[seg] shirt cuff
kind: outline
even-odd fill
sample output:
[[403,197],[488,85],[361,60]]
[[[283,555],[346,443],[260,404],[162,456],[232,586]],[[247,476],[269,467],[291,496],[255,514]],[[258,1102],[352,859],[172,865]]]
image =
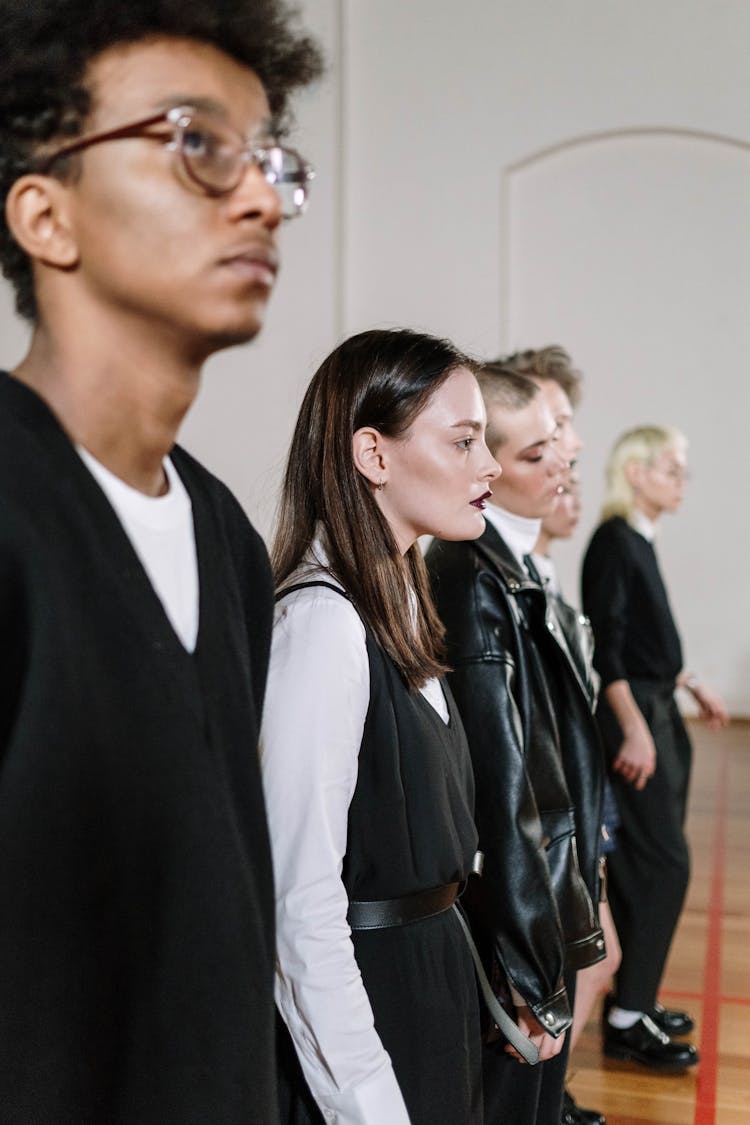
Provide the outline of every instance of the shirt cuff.
[[349,1089],[341,1091],[335,1094],[316,1098],[325,1121],[331,1125],[383,1125],[384,1121],[391,1125],[410,1125],[410,1120],[392,1066],[388,1065],[370,1078]]

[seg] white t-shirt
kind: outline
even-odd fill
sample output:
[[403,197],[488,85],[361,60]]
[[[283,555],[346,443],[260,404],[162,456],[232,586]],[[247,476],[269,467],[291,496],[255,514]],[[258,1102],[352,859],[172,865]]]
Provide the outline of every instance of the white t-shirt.
[[188,652],[194,652],[197,639],[199,616],[199,588],[197,558],[191,500],[169,456],[165,458],[163,464],[170,490],[164,496],[150,497],[131,487],[106,468],[83,447],[77,446],[80,456],[101,487],[115,511],[149,578],[179,639]]

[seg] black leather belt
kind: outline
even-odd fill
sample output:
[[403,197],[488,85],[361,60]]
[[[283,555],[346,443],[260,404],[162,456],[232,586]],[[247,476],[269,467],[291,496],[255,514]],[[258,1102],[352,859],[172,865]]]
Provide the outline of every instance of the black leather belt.
[[347,920],[352,930],[371,930],[399,926],[438,915],[450,909],[456,900],[460,884],[454,883],[391,900],[369,901],[350,901],[347,916]]
[[[533,1065],[539,1062],[539,1051],[535,1044],[528,1039],[499,1003],[493,992],[485,973],[477,950],[466,922],[456,902],[460,884],[453,883],[397,899],[374,901],[350,901],[347,916],[348,923],[353,931],[372,930],[399,926],[441,914],[453,908],[458,922],[466,940],[474,965],[480,989],[492,1016],[507,1038],[527,1062]],[[477,858],[482,854],[478,852],[474,862],[477,868]]]

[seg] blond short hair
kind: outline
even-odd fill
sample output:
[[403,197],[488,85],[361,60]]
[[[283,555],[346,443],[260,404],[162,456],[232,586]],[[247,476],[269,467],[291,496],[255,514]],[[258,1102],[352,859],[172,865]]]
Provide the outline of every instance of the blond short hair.
[[627,466],[634,462],[646,465],[652,464],[659,455],[668,449],[684,454],[688,444],[686,436],[676,428],[651,425],[645,425],[628,430],[618,438],[614,445],[605,468],[606,485],[605,496],[601,514],[602,521],[618,515],[629,520],[635,507],[635,491],[627,476]]

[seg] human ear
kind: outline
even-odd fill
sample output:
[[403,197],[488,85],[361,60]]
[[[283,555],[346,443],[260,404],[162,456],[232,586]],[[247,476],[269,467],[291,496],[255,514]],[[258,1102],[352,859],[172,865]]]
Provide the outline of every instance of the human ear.
[[384,452],[385,439],[377,430],[371,427],[362,427],[354,433],[352,440],[352,456],[355,467],[374,487],[381,487],[386,483],[387,473]]
[[19,178],[11,187],[6,202],[6,218],[10,232],[15,240],[31,259],[62,269],[70,268],[78,263],[78,248],[71,228],[68,203],[70,195],[64,183],[51,177],[34,174],[28,174]]
[[646,467],[641,461],[631,460],[626,463],[624,467],[624,472],[626,479],[633,490],[637,492],[642,483]]

